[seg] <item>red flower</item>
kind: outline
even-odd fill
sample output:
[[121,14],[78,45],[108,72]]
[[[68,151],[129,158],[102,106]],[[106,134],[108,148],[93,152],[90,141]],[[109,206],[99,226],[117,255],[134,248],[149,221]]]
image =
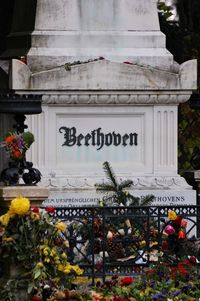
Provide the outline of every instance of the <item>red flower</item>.
[[176,220],[174,220],[174,223],[178,225],[181,225],[182,217],[181,216],[177,216]]
[[189,258],[189,262],[192,264],[196,264],[196,257],[194,256],[190,256]]
[[186,233],[182,230],[181,229],[178,233],[178,239],[185,239],[186,237]]
[[49,213],[54,213],[55,212],[55,208],[53,207],[48,207],[44,209]]
[[33,207],[32,210],[33,212],[38,213],[39,212],[39,208],[37,207]]
[[124,278],[121,280],[121,285],[124,286],[129,285],[133,283],[133,278],[129,276]]

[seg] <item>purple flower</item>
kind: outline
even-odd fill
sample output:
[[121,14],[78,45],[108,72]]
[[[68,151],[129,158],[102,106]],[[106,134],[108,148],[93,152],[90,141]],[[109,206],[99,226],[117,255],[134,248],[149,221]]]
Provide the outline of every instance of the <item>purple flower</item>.
[[24,146],[24,141],[23,140],[19,135],[16,140],[17,145],[19,148],[23,148]]
[[179,295],[180,293],[181,295],[181,291],[179,291],[181,290],[177,291],[173,293],[173,297],[175,297]]
[[155,284],[155,281],[151,281],[149,284],[151,288],[153,288]]
[[153,300],[158,300],[164,297],[163,293],[158,293],[153,296]]

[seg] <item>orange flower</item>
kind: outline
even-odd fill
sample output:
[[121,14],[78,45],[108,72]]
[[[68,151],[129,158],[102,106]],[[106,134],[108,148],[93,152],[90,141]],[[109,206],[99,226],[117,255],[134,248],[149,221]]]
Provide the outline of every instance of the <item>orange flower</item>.
[[15,137],[13,136],[15,135],[12,135],[5,138],[6,143],[11,144],[13,141]]
[[181,229],[178,233],[178,238],[181,239],[185,239],[186,237],[186,233],[182,230]]
[[13,154],[15,156],[13,157],[20,158],[22,154],[21,153],[19,150],[15,150]]

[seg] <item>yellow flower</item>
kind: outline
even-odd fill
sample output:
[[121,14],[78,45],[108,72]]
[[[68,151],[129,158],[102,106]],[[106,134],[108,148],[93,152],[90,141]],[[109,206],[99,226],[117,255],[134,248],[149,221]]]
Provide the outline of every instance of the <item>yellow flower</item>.
[[146,241],[144,240],[140,242],[139,246],[140,248],[144,248],[146,245]]
[[66,229],[66,224],[64,222],[60,222],[55,225],[55,227],[60,231],[64,232]]
[[31,215],[30,215],[32,219],[36,221],[40,220],[40,215],[38,213],[32,212],[31,211]]
[[73,265],[75,266],[71,266],[71,270],[75,272],[77,275],[80,275],[84,272],[83,271],[78,265]]
[[11,214],[24,215],[29,211],[30,207],[30,202],[28,198],[27,198],[20,197],[16,198],[11,201],[11,205],[10,206],[9,211]]
[[71,271],[71,269],[67,266],[68,267],[64,267],[63,271],[65,274],[69,274]]
[[43,260],[48,263],[50,262],[50,258],[48,257],[47,257]]
[[41,262],[39,262],[35,265],[38,267],[43,267],[43,263]]
[[170,210],[168,213],[168,219],[174,221],[172,220],[176,220],[177,216],[175,211]]
[[62,260],[63,259],[67,259],[67,257],[66,253],[63,252],[61,255]]
[[43,254],[46,256],[48,256],[50,252],[50,251],[49,247],[45,247],[43,251]]
[[10,216],[9,212],[1,216],[0,217],[0,222],[3,226],[7,226],[9,222],[10,218]]
[[11,237],[3,237],[3,241],[8,242],[14,242],[14,239]]
[[62,272],[64,269],[63,265],[61,264],[59,264],[57,268],[58,270]]

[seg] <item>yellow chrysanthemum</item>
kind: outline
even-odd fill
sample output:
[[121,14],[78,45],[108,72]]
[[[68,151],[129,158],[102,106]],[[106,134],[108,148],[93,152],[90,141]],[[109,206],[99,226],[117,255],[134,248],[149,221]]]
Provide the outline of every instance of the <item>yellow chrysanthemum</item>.
[[81,275],[83,272],[83,270],[77,265],[73,265],[75,266],[71,266],[71,270],[77,274],[77,275]]
[[66,229],[66,224],[64,222],[60,222],[55,225],[55,227],[60,231],[64,232]]
[[168,219],[171,220],[176,220],[177,216],[175,211],[170,210],[168,213]]
[[9,210],[10,214],[24,215],[29,211],[30,207],[30,202],[28,198],[19,197],[14,199],[11,202],[11,204]]
[[10,218],[11,217],[9,213],[7,213],[1,216],[0,217],[0,222],[3,226],[7,226],[9,222]]
[[60,270],[62,272],[64,270],[64,266],[61,264],[59,264],[57,268],[59,272]]

